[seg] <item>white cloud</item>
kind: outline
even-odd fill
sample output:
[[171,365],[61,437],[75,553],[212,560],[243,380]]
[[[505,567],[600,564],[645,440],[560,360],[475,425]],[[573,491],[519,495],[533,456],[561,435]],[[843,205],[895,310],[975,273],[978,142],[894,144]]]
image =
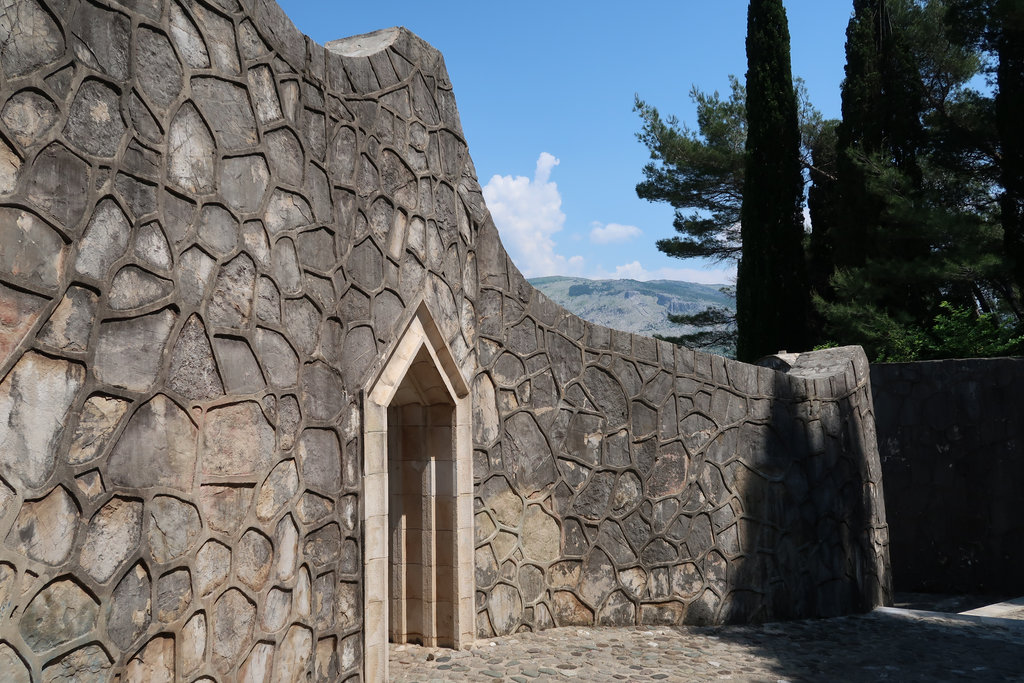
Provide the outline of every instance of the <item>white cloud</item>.
[[642,235],[642,231],[636,226],[613,223],[609,223],[605,225],[595,222],[590,233],[590,238],[593,243],[598,244],[606,244],[627,242]]
[[557,253],[553,235],[562,230],[565,222],[565,215],[561,210],[561,197],[556,183],[550,181],[552,169],[560,160],[545,151],[538,156],[534,178],[494,175],[482,190],[488,208],[514,263],[526,277],[579,274],[583,267],[583,257],[578,255],[567,257]]
[[617,266],[613,272],[609,273],[602,270],[595,277],[603,279],[631,279],[640,281],[659,280],[673,280],[709,284],[729,284],[735,282],[736,274],[736,267],[714,269],[674,268],[664,267],[653,270],[646,270],[638,260],[629,263]]

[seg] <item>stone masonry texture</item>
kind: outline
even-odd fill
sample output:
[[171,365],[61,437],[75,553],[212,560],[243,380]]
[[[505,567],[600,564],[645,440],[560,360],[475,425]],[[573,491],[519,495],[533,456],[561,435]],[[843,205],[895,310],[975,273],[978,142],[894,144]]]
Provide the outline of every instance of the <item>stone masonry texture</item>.
[[508,258],[484,204],[441,54],[402,28],[318,46],[297,31],[273,0],[0,0],[0,671],[5,681],[360,680],[363,670],[363,393],[418,307],[426,306],[472,394],[476,630],[480,638],[558,626],[718,624],[862,612],[890,599],[888,541],[867,362],[858,348],[775,358],[776,369],[749,365],[584,323],[531,288]]
[[1020,513],[1021,492],[1024,488],[1024,428],[1017,391],[1024,378],[1024,359],[1000,358],[871,365],[871,384],[877,412],[878,439],[892,541],[893,581],[899,591],[1019,595],[1024,589],[1024,518]]

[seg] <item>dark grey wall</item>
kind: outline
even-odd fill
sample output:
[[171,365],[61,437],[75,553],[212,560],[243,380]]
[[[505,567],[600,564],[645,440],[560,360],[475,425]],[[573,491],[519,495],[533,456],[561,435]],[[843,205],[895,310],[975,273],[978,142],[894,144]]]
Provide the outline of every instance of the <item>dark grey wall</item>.
[[1024,419],[1019,391],[1024,380],[1024,358],[938,361],[871,365],[871,380],[890,534],[895,590],[912,591],[1007,593],[1017,594],[1024,589]]

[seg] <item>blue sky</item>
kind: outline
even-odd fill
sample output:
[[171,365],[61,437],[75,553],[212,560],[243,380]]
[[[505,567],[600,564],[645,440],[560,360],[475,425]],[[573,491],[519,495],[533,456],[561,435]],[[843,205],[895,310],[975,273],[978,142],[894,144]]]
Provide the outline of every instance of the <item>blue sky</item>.
[[[692,84],[706,91],[728,92],[728,74],[745,75],[746,0],[689,0],[586,3],[524,0],[513,4],[452,1],[440,3],[397,0],[377,3],[330,0],[278,0],[299,29],[320,43],[401,24],[442,51],[452,81],[466,138],[491,211],[512,259],[528,277],[558,274],[597,278],[674,279],[712,283],[728,282],[735,274],[723,265],[668,258],[654,248],[655,240],[673,235],[671,207],[639,200],[634,189],[649,153],[634,137],[641,123],[632,109],[635,95],[694,126],[694,107],[688,96]],[[846,25],[852,10],[852,0],[785,0],[791,31],[793,74],[805,79],[812,102],[826,117],[839,117]]]

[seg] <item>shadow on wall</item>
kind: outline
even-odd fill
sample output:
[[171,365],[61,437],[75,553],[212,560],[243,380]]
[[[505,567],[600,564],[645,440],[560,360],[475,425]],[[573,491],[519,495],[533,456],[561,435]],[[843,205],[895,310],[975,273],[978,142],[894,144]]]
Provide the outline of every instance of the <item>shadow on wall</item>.
[[872,404],[868,388],[867,361],[859,347],[830,351],[770,356],[761,363],[775,369],[770,419],[760,424],[745,424],[738,457],[750,473],[739,493],[746,507],[742,559],[734,563],[733,595],[720,616],[723,623],[757,622],[813,616],[824,617],[870,610],[881,604],[891,604],[880,474],[872,424]]
[[871,381],[877,412],[878,441],[886,486],[886,506],[891,521],[892,559],[895,585],[899,591],[948,592],[1019,595],[1024,589],[1024,520],[1020,508],[1024,486],[1024,422],[1021,418],[1020,388],[1024,382],[1024,358],[1000,358],[871,365]]

